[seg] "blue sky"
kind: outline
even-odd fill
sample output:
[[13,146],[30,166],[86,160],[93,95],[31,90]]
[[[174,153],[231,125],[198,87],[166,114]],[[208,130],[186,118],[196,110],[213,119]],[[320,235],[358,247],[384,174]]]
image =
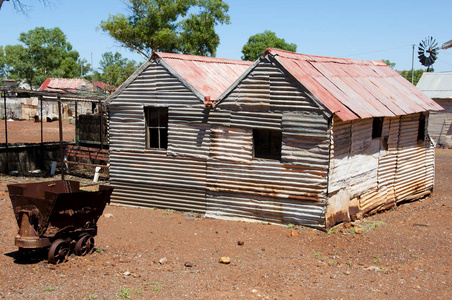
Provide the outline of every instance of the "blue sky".
[[[370,60],[388,59],[396,64],[395,70],[410,70],[412,62],[412,45],[416,44],[414,69],[424,68],[417,60],[417,44],[428,36],[433,36],[440,45],[452,39],[452,0],[372,0],[341,1],[337,0],[283,0],[273,1],[259,0],[224,0],[229,4],[230,10],[231,24],[216,27],[221,43],[217,50],[217,57],[236,59],[240,59],[242,47],[252,35],[268,30],[275,32],[277,36],[297,45],[297,52],[307,54]],[[36,0],[22,0],[23,4],[31,5],[28,17],[14,11],[12,2],[5,2],[0,12],[0,46],[19,44],[18,39],[20,33],[39,27],[51,28],[58,27],[66,34],[68,40],[81,56],[97,68],[102,54],[106,52],[120,52],[123,56],[141,63],[142,57],[118,46],[118,44],[104,32],[96,29],[102,20],[106,20],[109,14],[127,13],[123,0],[99,0],[87,1],[49,0],[52,4],[46,7]],[[452,71],[452,48],[440,52],[434,67],[436,72]]]

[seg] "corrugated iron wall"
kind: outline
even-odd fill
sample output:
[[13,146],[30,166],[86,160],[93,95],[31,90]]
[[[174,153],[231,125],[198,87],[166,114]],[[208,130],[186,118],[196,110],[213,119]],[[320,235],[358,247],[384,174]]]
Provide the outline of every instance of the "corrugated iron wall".
[[428,150],[432,147],[431,142],[427,139],[420,141],[418,140],[419,118],[419,114],[401,116],[400,127],[400,132],[399,147],[396,176],[395,181],[395,187],[396,201],[398,202],[410,199],[413,196],[429,190],[433,188],[434,170],[432,158]]
[[[384,118],[381,138],[372,139],[372,119],[366,119],[348,122],[343,122],[335,116],[333,126],[332,159],[330,165],[329,190],[330,204],[335,209],[328,210],[327,218],[336,218],[332,213],[342,209],[341,220],[348,220],[346,214],[359,217],[394,206],[398,202],[412,199],[426,194],[433,188],[434,170],[434,151],[433,146],[428,137],[423,141],[418,141],[418,134],[420,114],[413,114],[400,117]],[[344,142],[351,139],[351,144]]]
[[[206,162],[210,141],[210,129],[201,123],[207,118],[201,101],[178,80],[160,65],[153,63],[115,99],[109,108],[110,114],[110,173],[111,183],[115,188],[112,198],[112,202],[117,204],[205,212],[206,168]],[[146,149],[144,106],[169,106],[169,117],[168,150]]]
[[[209,121],[213,125],[211,135],[211,151],[207,166],[207,216],[237,219],[250,219],[282,223],[294,223],[323,228],[326,199],[327,175],[329,148],[329,129],[328,120],[317,105],[310,100],[291,79],[269,62],[263,62],[229,94],[211,115]],[[281,161],[275,160],[253,159],[252,152],[253,146],[252,129],[265,129],[282,130],[282,138]]]

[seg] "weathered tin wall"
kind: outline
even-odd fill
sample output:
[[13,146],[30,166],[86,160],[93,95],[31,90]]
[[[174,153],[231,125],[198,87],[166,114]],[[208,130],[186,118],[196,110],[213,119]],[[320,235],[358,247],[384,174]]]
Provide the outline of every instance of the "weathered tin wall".
[[443,147],[452,148],[452,99],[433,99],[444,108],[444,111],[432,112],[430,114],[429,122],[429,126],[428,130],[430,135],[436,143],[438,147]]
[[[202,123],[206,120],[206,115],[201,101],[176,78],[159,64],[152,63],[117,97],[109,107],[110,117],[110,173],[111,183],[115,188],[112,198],[112,202],[117,204],[205,212],[206,169],[206,161],[210,136],[210,129]],[[160,106],[169,107],[169,116],[168,149],[163,151],[152,149],[146,149],[144,106]]]
[[[283,223],[294,223],[323,228],[326,200],[327,174],[329,149],[329,130],[328,119],[321,110],[300,88],[292,79],[268,61],[262,61],[210,114],[208,123],[212,123],[210,157],[207,166],[207,216],[235,219],[250,219]],[[281,160],[253,159],[253,129],[273,129],[282,131]]]
[[426,133],[424,141],[418,141],[419,118],[419,114],[412,114],[401,117],[400,126],[399,150],[398,154],[397,169],[395,181],[395,193],[397,202],[409,200],[416,196],[425,192],[429,192],[433,187],[434,171],[434,157],[430,154],[431,142]]
[[[333,123],[332,146],[328,189],[329,197],[327,213],[327,226],[333,225],[337,222],[345,221],[394,206],[398,202],[417,198],[430,192],[433,186],[434,166],[434,150],[428,137],[423,141],[418,141],[419,114],[413,114],[400,117],[385,118],[381,137],[372,139],[372,119],[367,119],[344,122],[335,117]],[[351,141],[350,145],[345,141]]]

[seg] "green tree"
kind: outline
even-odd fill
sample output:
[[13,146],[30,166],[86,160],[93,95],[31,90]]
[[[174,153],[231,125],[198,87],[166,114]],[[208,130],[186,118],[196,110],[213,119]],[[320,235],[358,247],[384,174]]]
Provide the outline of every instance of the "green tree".
[[131,61],[126,58],[123,58],[120,53],[116,52],[115,54],[109,52],[102,54],[102,59],[100,62],[100,66],[101,72],[95,71],[94,75],[93,80],[97,81],[101,81],[110,85],[116,87],[120,85],[136,70],[138,66],[136,62],[132,60]]
[[393,63],[388,60],[382,59],[382,61],[393,69],[394,69],[394,68],[396,64],[397,63]]
[[0,78],[6,77],[6,70],[4,62],[4,53],[3,46],[0,46]]
[[[417,85],[422,75],[425,71],[426,70],[421,69],[417,69],[419,70],[414,70],[413,83],[413,85]],[[402,76],[410,82],[412,81],[412,71],[410,70],[405,70],[403,71],[398,71]]]
[[11,79],[24,79],[31,87],[33,82],[35,79],[35,73],[33,69],[33,64],[29,58],[27,49],[21,45],[7,45],[4,49],[5,54],[3,60],[5,68],[4,67],[4,72],[7,77]]
[[[412,82],[412,77],[413,79],[413,85],[417,85],[424,71],[423,69],[418,69],[413,72],[410,70],[397,71],[400,75],[410,82]],[[383,59],[381,60],[393,69],[395,68],[396,63],[393,63],[388,60]]]
[[72,49],[72,45],[66,41],[66,35],[57,27],[50,29],[46,29],[43,27],[38,27],[33,30],[20,34],[19,40],[24,45],[9,45],[4,48],[5,55],[3,61],[5,65],[8,75],[12,79],[24,79],[31,87],[40,85],[47,77],[60,77],[69,78],[78,77],[80,74],[79,53]]
[[214,56],[219,43],[219,38],[215,31],[214,26],[220,24],[229,24],[230,20],[227,14],[229,6],[221,0],[129,0],[128,8],[131,16],[126,16],[122,14],[110,15],[106,21],[101,21],[100,28],[120,43],[120,45],[138,53],[147,58],[155,51],[182,53],[186,53],[209,56]]
[[278,38],[274,32],[267,30],[262,33],[256,34],[250,37],[247,43],[243,46],[242,51],[243,55],[241,60],[246,60],[253,61],[257,59],[264,53],[266,49],[270,47],[288,51],[295,52],[297,48],[297,45],[292,43],[286,43],[284,39]]

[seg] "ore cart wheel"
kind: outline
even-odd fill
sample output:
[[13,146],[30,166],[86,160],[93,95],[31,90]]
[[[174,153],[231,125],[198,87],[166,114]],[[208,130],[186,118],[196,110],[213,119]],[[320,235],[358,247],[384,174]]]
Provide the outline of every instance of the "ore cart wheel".
[[78,240],[75,245],[75,254],[79,256],[83,256],[92,253],[94,249],[94,239],[90,234],[86,234],[81,236]]
[[51,245],[48,254],[48,262],[52,264],[58,264],[67,260],[68,257],[70,252],[70,248],[68,243],[65,240],[61,239],[56,239]]

